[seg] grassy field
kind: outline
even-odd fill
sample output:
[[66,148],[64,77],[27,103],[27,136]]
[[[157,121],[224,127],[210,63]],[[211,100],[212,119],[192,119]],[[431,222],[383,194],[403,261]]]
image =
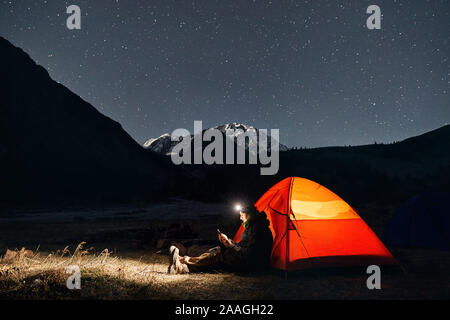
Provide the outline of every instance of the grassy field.
[[[5,250],[25,247],[34,251],[32,255],[20,254],[11,262],[0,261],[0,299],[433,299],[450,299],[450,256],[447,252],[390,248],[395,257],[400,261],[404,270],[382,270],[381,290],[368,290],[366,286],[367,276],[364,269],[311,270],[289,275],[286,281],[284,273],[272,272],[261,274],[209,273],[182,275],[167,275],[169,257],[166,245],[161,248],[157,247],[159,238],[170,235],[181,226],[188,226],[189,241],[199,238],[209,240],[214,244],[216,227],[220,226],[222,231],[231,235],[238,226],[237,218],[220,215],[205,215],[191,219],[158,219],[146,218],[134,219],[132,215],[123,214],[110,218],[104,217],[93,219],[76,216],[68,220],[54,222],[49,217],[43,221],[1,221],[0,226],[0,248],[2,255]],[[389,212],[389,208],[380,209],[369,206],[358,211],[379,235]],[[66,268],[71,265],[78,265],[81,270],[81,290],[69,290],[66,286],[67,277]]]

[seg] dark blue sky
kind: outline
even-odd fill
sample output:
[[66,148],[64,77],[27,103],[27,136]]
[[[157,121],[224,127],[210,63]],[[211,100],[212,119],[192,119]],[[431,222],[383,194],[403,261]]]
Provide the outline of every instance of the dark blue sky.
[[[193,120],[203,120],[206,127],[231,122],[241,122],[261,128],[280,128],[281,143],[291,146],[351,145],[399,140],[434,129],[450,122],[449,92],[450,88],[449,38],[450,34],[450,1],[360,1],[238,1],[224,0],[184,1],[121,1],[10,1],[0,0],[0,34],[29,53],[33,59],[46,68],[55,80],[62,83],[110,117],[118,121],[139,142],[182,127],[192,130]],[[72,4],[80,5],[82,15],[82,29],[73,31],[66,28],[66,7]],[[383,17],[381,30],[369,30],[365,27],[367,7],[372,4],[380,6]]]

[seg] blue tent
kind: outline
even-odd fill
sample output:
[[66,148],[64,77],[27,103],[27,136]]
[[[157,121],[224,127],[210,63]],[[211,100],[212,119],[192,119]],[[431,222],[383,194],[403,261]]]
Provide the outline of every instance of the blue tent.
[[450,193],[425,193],[414,197],[410,199],[401,207],[396,212],[388,224],[384,234],[384,242],[388,244],[401,246],[442,249],[450,249]]

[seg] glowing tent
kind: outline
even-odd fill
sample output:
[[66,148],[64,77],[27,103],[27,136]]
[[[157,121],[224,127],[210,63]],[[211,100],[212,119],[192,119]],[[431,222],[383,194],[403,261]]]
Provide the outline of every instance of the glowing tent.
[[[256,202],[255,206],[259,212],[265,211],[269,221],[274,240],[271,256],[271,263],[272,267],[284,270],[294,270],[313,267],[360,266],[375,264],[393,264],[397,263],[390,253],[369,227],[347,203],[331,191],[317,183],[303,178],[291,177],[279,182],[271,188]],[[234,242],[239,242],[244,229],[242,225],[234,238]]]

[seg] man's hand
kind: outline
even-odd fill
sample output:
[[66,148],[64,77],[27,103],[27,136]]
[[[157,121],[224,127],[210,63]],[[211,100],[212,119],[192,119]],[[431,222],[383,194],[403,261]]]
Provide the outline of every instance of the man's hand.
[[228,248],[230,245],[231,247],[232,241],[224,234],[222,233],[218,235],[219,240],[224,246]]

